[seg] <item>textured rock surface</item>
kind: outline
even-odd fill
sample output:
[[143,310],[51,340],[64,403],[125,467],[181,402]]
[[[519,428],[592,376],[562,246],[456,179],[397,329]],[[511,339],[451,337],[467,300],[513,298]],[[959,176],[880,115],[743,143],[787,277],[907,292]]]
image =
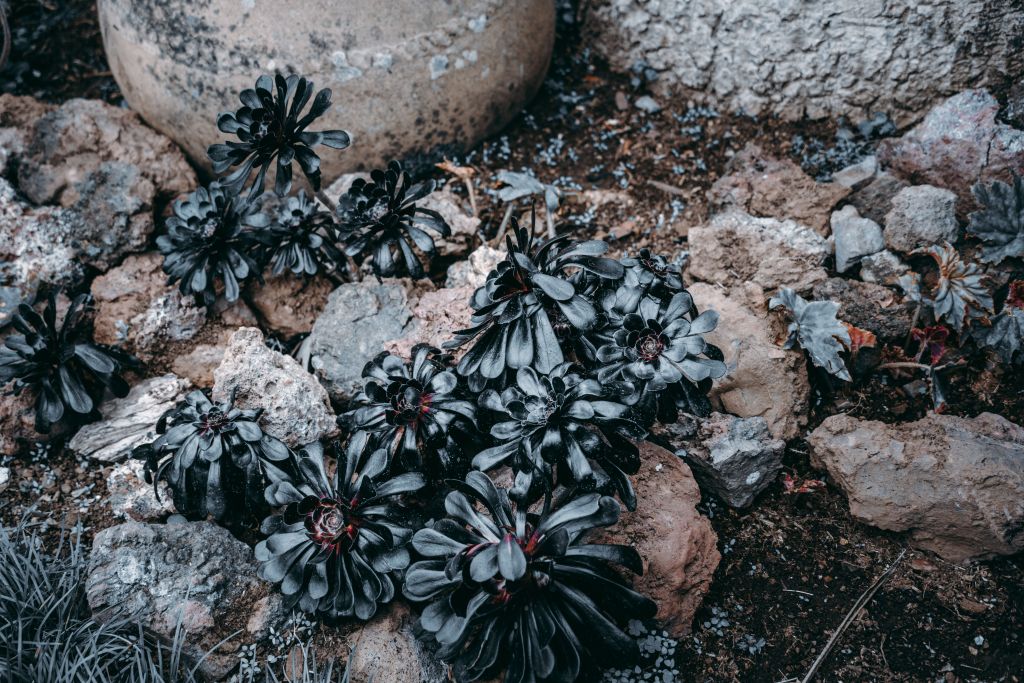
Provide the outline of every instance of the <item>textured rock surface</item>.
[[110,67],[129,104],[157,129],[179,141],[196,163],[206,164],[206,146],[225,137],[214,127],[218,113],[238,108],[237,92],[252,87],[258,73],[299,72],[333,91],[335,104],[316,129],[344,128],[352,132],[358,150],[323,156],[326,181],[346,170],[383,165],[387,160],[436,147],[462,148],[501,128],[529,100],[544,78],[553,45],[555,17],[553,0],[525,0],[513,3],[496,0],[454,0],[442,3],[407,0],[371,4],[329,3],[291,5],[246,1],[136,3],[131,0],[102,0],[97,7]]
[[813,288],[812,295],[813,300],[830,300],[841,304],[837,316],[840,320],[874,333],[883,341],[903,343],[909,333],[913,319],[913,305],[900,303],[892,290],[881,285],[841,278],[831,278]]
[[260,424],[265,432],[280,439],[290,446],[299,447],[337,434],[338,430],[326,391],[295,359],[272,350],[264,342],[263,334],[256,328],[241,328],[231,336],[222,361],[214,373],[213,399],[224,402],[234,395],[236,406],[246,409],[262,409]]
[[899,278],[910,269],[895,253],[888,250],[884,250],[861,259],[860,277],[864,282],[877,284],[892,285],[896,283]]
[[885,246],[882,230],[879,225],[870,219],[862,218],[855,207],[848,205],[831,215],[831,226],[834,239],[836,262],[836,269],[840,272],[845,272],[858,263],[862,258],[883,250]]
[[27,448],[32,442],[45,441],[59,437],[57,431],[48,435],[41,435],[34,431],[34,405],[35,399],[26,391],[17,396],[7,393],[7,386],[0,390],[0,455],[13,455]]
[[171,491],[165,481],[159,482],[160,496],[158,500],[152,484],[145,483],[144,464],[141,460],[128,460],[113,467],[107,478],[107,502],[115,518],[139,522],[155,522],[167,517],[175,512]]
[[810,397],[810,389],[804,357],[799,350],[784,350],[775,341],[785,336],[783,327],[767,314],[764,293],[755,287],[739,288],[728,294],[720,288],[698,282],[689,288],[699,310],[714,309],[721,315],[716,330],[705,336],[708,341],[722,348],[729,373],[716,382],[710,394],[713,403],[719,410],[743,417],[764,417],[774,438],[788,439],[796,437],[807,422]]
[[387,280],[380,284],[374,281],[343,284],[330,294],[327,305],[314,325],[309,340],[311,356],[311,366],[334,400],[345,401],[362,388],[361,376],[364,365],[382,351],[385,341],[416,337],[419,327],[412,314],[410,297],[401,281]]
[[957,211],[961,220],[977,206],[969,188],[978,181],[1011,180],[1011,171],[1024,169],[1024,133],[996,121],[999,105],[997,100],[985,90],[968,90],[949,99],[932,109],[921,123],[902,137],[883,141],[878,148],[878,159],[895,174],[913,184],[927,184],[951,190],[958,196]]
[[[471,324],[472,310],[468,304],[474,290],[468,287],[458,287],[424,292],[415,303],[412,312],[417,324],[411,336],[386,342],[383,348],[397,355],[408,357],[413,346],[420,343],[426,343],[440,349],[445,342],[453,338],[455,331],[468,328]],[[468,346],[448,351],[459,358]]]
[[117,462],[129,457],[134,447],[157,438],[154,429],[158,420],[167,410],[171,409],[189,387],[190,383],[171,374],[147,379],[133,386],[125,398],[111,398],[98,407],[104,419],[82,427],[68,443],[68,448],[75,452],[101,462]]
[[194,662],[236,630],[241,633],[223,643],[200,664],[200,673],[212,680],[221,680],[239,662],[236,653],[240,646],[268,636],[270,627],[283,620],[284,612],[281,595],[256,576],[257,564],[249,547],[231,536],[227,530],[209,522],[160,525],[130,522],[101,530],[94,536],[85,593],[94,617],[103,622],[123,613],[134,614],[148,630],[167,642],[171,641],[179,621],[186,632],[184,654]]
[[956,195],[951,191],[926,185],[904,188],[892,199],[892,208],[886,216],[884,236],[886,245],[892,250],[907,253],[917,249],[947,242],[955,243],[960,232],[955,213]]
[[785,442],[770,435],[764,417],[741,418],[714,412],[710,417],[700,422],[696,442],[685,448],[685,458],[698,482],[734,508],[746,508],[753,502],[756,496],[770,485],[781,471]]
[[448,224],[452,234],[446,238],[435,238],[435,245],[439,256],[463,256],[469,249],[476,237],[480,224],[480,218],[468,215],[459,197],[446,187],[429,195],[420,202],[421,206],[438,212]]
[[884,225],[886,214],[892,209],[892,199],[904,188],[909,187],[908,183],[888,173],[879,173],[872,181],[849,196],[849,202],[857,209],[861,216],[872,220],[880,225]]
[[861,189],[871,182],[876,176],[878,169],[878,164],[877,157],[873,156],[869,156],[858,162],[850,165],[836,172],[832,176],[832,181],[837,184],[855,190]]
[[225,330],[223,337],[218,344],[198,344],[186,353],[175,357],[171,368],[174,373],[186,378],[199,387],[212,387],[214,383],[214,372],[223,360],[226,347],[231,333]]
[[458,261],[450,266],[447,272],[446,287],[450,288],[469,287],[472,291],[483,285],[489,272],[495,268],[505,257],[505,252],[500,249],[495,249],[485,244],[472,251],[466,260]]
[[0,467],[0,493],[6,491],[10,484],[11,474],[10,468],[6,467]]
[[830,251],[827,241],[812,230],[790,220],[782,221],[771,218],[755,218],[739,211],[716,215],[708,224],[691,228],[689,232],[690,258],[687,274],[692,278],[726,286],[731,286],[751,282],[769,292],[781,287],[789,287],[800,292],[806,291],[827,277],[823,264]]
[[740,210],[756,216],[789,219],[812,228],[820,234],[828,236],[830,210],[850,193],[850,188],[836,183],[817,183],[792,161],[767,157],[757,145],[749,144],[730,161],[727,168],[729,174],[717,180],[708,192],[708,202],[713,211]]
[[442,683],[448,679],[444,666],[428,653],[416,636],[416,627],[418,619],[405,604],[396,601],[374,619],[352,633],[347,639],[351,654],[347,662],[346,674],[350,683],[369,683],[386,681],[390,683]]
[[287,273],[279,277],[269,276],[263,285],[255,285],[250,288],[250,299],[253,307],[267,328],[285,337],[309,332],[316,318],[322,310],[333,287],[332,283],[325,277],[320,277],[309,280]]
[[622,71],[640,63],[658,72],[657,85],[666,90],[682,90],[700,99],[750,113],[775,113],[792,120],[840,115],[866,117],[877,111],[889,112],[901,126],[923,113],[936,99],[967,87],[1008,82],[1024,73],[1024,63],[1018,46],[1024,35],[1024,10],[1019,3],[981,0],[835,0],[821,4],[791,0],[601,0],[590,5],[591,29],[597,32],[598,47]]
[[596,541],[632,545],[643,558],[644,575],[635,579],[634,586],[658,603],[657,618],[674,637],[680,638],[690,633],[693,618],[710,586],[715,570],[721,558],[717,546],[717,537],[709,521],[695,509],[701,498],[699,489],[688,466],[677,456],[658,446],[643,441],[641,445],[641,470],[632,480],[640,501],[658,501],[657,505],[641,504],[635,512],[623,511],[618,524],[593,535]]
[[886,530],[908,532],[912,543],[956,562],[1016,553],[1024,549],[1024,429],[1000,416],[986,413],[972,419],[931,413],[917,422],[895,425],[874,421],[861,421],[846,415],[830,416],[809,437],[813,465],[826,470],[849,499],[851,514],[858,520]]
[[24,156],[31,139],[32,127],[36,121],[53,109],[54,105],[41,102],[32,97],[6,94],[0,94],[0,175],[4,175],[13,170],[13,163]]

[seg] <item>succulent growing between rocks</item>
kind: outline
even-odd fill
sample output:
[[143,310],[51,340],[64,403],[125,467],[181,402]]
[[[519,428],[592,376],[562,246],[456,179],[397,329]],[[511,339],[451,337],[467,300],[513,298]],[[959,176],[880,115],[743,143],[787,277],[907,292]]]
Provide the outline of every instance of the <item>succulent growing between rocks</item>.
[[41,316],[27,303],[20,304],[12,319],[12,325],[17,333],[7,336],[0,350],[0,382],[12,382],[12,390],[15,395],[27,390],[35,395],[35,430],[47,434],[53,425],[63,420],[83,422],[98,416],[97,407],[108,388],[115,396],[124,397],[130,389],[120,373],[137,362],[133,357],[118,349],[93,342],[85,311],[89,299],[88,295],[78,295],[72,301],[61,324],[57,325],[56,293],[51,293]]
[[945,319],[952,323],[955,330],[960,333],[967,323],[974,319],[983,319],[986,313],[991,313],[994,305],[991,295],[983,284],[983,274],[977,264],[964,261],[950,244],[932,246],[926,252],[934,259],[939,267],[939,281],[931,304],[937,319]]
[[643,569],[637,551],[625,546],[585,543],[583,536],[587,530],[616,523],[620,507],[614,499],[590,492],[554,507],[548,497],[540,513],[528,512],[525,506],[514,506],[505,490],[496,487],[484,473],[472,472],[447,497],[445,504],[448,515],[416,533],[411,544],[425,559],[410,566],[402,592],[413,601],[429,601],[419,623],[440,644],[439,657],[454,664],[457,680],[472,681],[503,675],[507,683],[531,681],[572,681],[600,666],[627,666],[638,659],[637,644],[620,627],[629,620],[654,617],[656,603],[630,589],[612,565],[617,564],[639,575]]
[[338,240],[337,227],[330,213],[321,210],[316,201],[301,189],[296,195],[281,199],[271,213],[252,217],[251,223],[262,228],[255,235],[258,245],[259,261],[270,266],[272,274],[276,276],[288,271],[296,275],[313,276],[323,272],[331,272],[344,263],[344,256],[335,244]]
[[992,319],[992,327],[982,333],[981,338],[983,345],[988,347],[995,351],[1002,361],[1009,364],[1024,364],[1024,280],[1018,280],[1010,283],[1008,295],[1004,303],[1002,311]]
[[212,403],[201,390],[191,392],[175,407],[162,416],[156,425],[157,439],[134,449],[133,457],[146,461],[146,480],[153,484],[159,497],[158,483],[165,480],[172,491],[175,508],[189,518],[204,519],[209,515],[218,520],[243,519],[263,509],[263,494],[266,472],[278,472],[279,467],[287,467],[292,452],[281,441],[263,432],[259,425],[260,411],[235,409],[232,402]]
[[985,245],[982,251],[981,261],[988,263],[1000,263],[1010,257],[1024,257],[1024,177],[1015,173],[1011,185],[997,180],[988,185],[978,181],[971,189],[977,201],[983,208],[970,214],[969,232],[977,236]]
[[345,149],[352,143],[349,134],[341,129],[317,132],[305,130],[331,106],[331,90],[326,88],[317,93],[308,111],[302,114],[314,92],[313,82],[296,75],[285,77],[279,74],[272,78],[265,74],[257,80],[255,88],[243,90],[238,96],[243,106],[234,112],[225,112],[218,117],[217,126],[222,132],[236,135],[239,140],[211,145],[208,150],[214,172],[220,174],[235,166],[240,167],[222,180],[221,184],[238,194],[256,167],[257,174],[249,193],[250,200],[264,191],[266,172],[276,160],[275,192],[281,196],[287,194],[291,186],[293,160],[297,162],[314,190],[319,190],[321,182],[320,159],[312,149],[321,144],[336,149]]
[[836,318],[839,304],[831,301],[820,301],[808,302],[790,288],[784,288],[775,296],[769,300],[769,309],[783,307],[788,310],[793,320],[788,327],[789,335],[783,347],[789,349],[799,344],[809,355],[814,365],[823,368],[828,373],[848,382],[852,377],[839,353],[852,345],[848,328]]
[[420,473],[407,473],[388,479],[386,453],[368,447],[366,434],[353,436],[343,459],[330,475],[319,443],[306,447],[298,460],[296,477],[274,476],[266,491],[266,503],[284,510],[263,520],[262,531],[269,536],[255,547],[261,578],[279,585],[287,603],[332,619],[354,616],[365,621],[375,614],[379,605],[390,602],[396,592],[395,572],[407,568],[410,559],[406,544],[413,534],[406,511],[399,505],[399,497],[423,487],[424,479]]

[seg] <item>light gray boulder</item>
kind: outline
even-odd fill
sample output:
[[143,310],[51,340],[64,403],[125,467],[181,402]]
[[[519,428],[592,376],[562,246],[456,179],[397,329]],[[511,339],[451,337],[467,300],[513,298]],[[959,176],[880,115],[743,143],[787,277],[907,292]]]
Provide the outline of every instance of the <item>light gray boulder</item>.
[[892,208],[886,216],[884,236],[886,246],[895,251],[908,253],[917,249],[947,242],[956,243],[959,233],[959,227],[956,217],[956,195],[951,191],[927,185],[904,188],[892,199]]
[[855,207],[848,205],[831,215],[831,228],[833,232],[837,272],[845,272],[854,266],[864,257],[881,251],[886,248],[881,227],[870,219],[862,218]]

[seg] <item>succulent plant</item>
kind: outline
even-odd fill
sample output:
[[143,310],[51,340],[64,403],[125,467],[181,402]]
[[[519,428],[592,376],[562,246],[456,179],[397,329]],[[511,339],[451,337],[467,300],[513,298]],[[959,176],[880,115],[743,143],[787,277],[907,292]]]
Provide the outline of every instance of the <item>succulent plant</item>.
[[984,244],[981,260],[987,263],[999,263],[1008,258],[1017,257],[1024,257],[1024,180],[1021,175],[1015,173],[1011,185],[997,180],[988,185],[978,181],[973,187],[972,191],[977,201],[983,208],[970,214],[968,231],[981,239]]
[[411,544],[426,559],[413,564],[407,572],[403,592],[410,600],[429,601],[419,623],[440,644],[439,657],[454,664],[456,680],[471,681],[495,677],[503,672],[506,683],[574,681],[602,666],[629,666],[639,657],[637,643],[620,628],[628,620],[654,617],[656,603],[629,588],[612,565],[619,565],[635,573],[643,573],[637,551],[625,546],[586,543],[583,538],[586,531],[616,523],[620,507],[615,500],[592,492],[552,507],[549,497],[540,513],[529,513],[525,506],[513,506],[505,489],[497,488],[484,473],[472,472],[445,499],[448,516],[417,532]]
[[445,347],[456,347],[475,341],[458,364],[458,372],[469,379],[471,388],[478,390],[488,381],[501,377],[505,372],[530,367],[545,375],[566,360],[553,323],[582,332],[590,331],[597,323],[598,315],[592,299],[580,291],[581,279],[571,274],[582,272],[603,279],[622,278],[623,266],[616,261],[603,257],[609,246],[601,241],[571,242],[566,235],[536,244],[526,230],[514,221],[512,228],[517,240],[507,239],[508,255],[488,276],[486,283],[475,291],[470,303],[473,310],[472,327],[457,332],[453,341],[446,343]]
[[372,269],[378,278],[408,274],[414,278],[422,278],[426,272],[414,250],[414,246],[430,258],[436,251],[434,240],[423,228],[445,237],[451,235],[450,228],[438,212],[415,205],[416,202],[434,191],[434,180],[429,180],[413,185],[409,175],[397,161],[391,161],[386,170],[373,170],[370,182],[357,178],[339,200],[337,208],[338,220],[345,234],[346,251],[351,257],[372,256]]
[[172,491],[174,506],[183,515],[195,519],[240,520],[263,510],[263,495],[266,474],[289,466],[291,452],[281,441],[263,432],[259,425],[260,411],[239,409],[233,406],[233,401],[213,403],[201,390],[194,390],[160,418],[156,426],[157,437],[153,442],[139,446],[133,452],[133,457],[146,461],[146,480],[153,484],[159,498],[158,482],[166,481]]
[[274,477],[266,490],[266,503],[284,510],[265,519],[261,530],[269,537],[256,546],[255,555],[260,564],[258,576],[279,585],[288,605],[332,619],[354,616],[365,621],[375,614],[379,605],[390,602],[396,591],[394,572],[407,568],[410,558],[406,545],[412,535],[407,512],[399,505],[401,495],[418,490],[425,482],[421,474],[412,472],[386,479],[387,459],[384,450],[373,450],[365,433],[352,436],[344,457],[329,476],[322,447],[317,443],[306,447],[297,461],[297,475]]
[[35,430],[41,433],[49,433],[53,425],[61,421],[82,422],[98,416],[97,407],[108,388],[115,396],[124,397],[130,389],[120,373],[137,362],[132,356],[118,349],[93,342],[85,311],[90,298],[84,294],[75,296],[58,327],[56,293],[51,293],[41,316],[27,302],[19,305],[11,323],[17,333],[7,336],[0,350],[0,382],[12,382],[12,393],[19,394],[25,390],[35,394]]
[[217,298],[217,280],[223,283],[225,296],[228,301],[236,301],[240,292],[240,283],[251,277],[260,278],[260,269],[253,255],[256,248],[256,228],[264,224],[266,218],[256,213],[257,206],[216,183],[201,188],[173,204],[173,215],[166,222],[166,233],[156,239],[157,247],[164,256],[163,269],[168,275],[168,283],[178,282],[181,293],[193,297],[202,305],[212,305]]
[[252,217],[252,223],[263,228],[255,234],[258,245],[259,260],[270,265],[272,273],[276,276],[288,271],[296,275],[313,276],[322,272],[331,272],[344,263],[344,256],[335,244],[338,240],[337,227],[330,213],[320,209],[315,199],[307,196],[303,189],[296,194],[280,200],[272,213]]
[[220,174],[235,166],[240,167],[223,179],[222,185],[238,194],[255,167],[258,171],[248,196],[253,199],[264,191],[266,174],[271,164],[276,161],[275,192],[282,197],[290,191],[292,176],[292,162],[296,160],[315,191],[319,190],[321,182],[320,159],[313,149],[320,144],[336,149],[345,149],[352,143],[349,134],[341,129],[315,132],[305,130],[331,106],[331,90],[326,88],[317,92],[307,113],[302,113],[313,96],[314,86],[310,80],[294,75],[286,77],[279,74],[273,78],[264,74],[257,81],[254,89],[243,90],[239,97],[243,106],[234,112],[225,112],[218,117],[217,126],[222,132],[236,135],[239,140],[211,145],[208,149],[214,172]]
[[982,343],[993,350],[1007,364],[1024,364],[1024,280],[1018,280],[1010,283],[1008,295],[1001,312],[992,319],[992,326],[982,334]]
[[650,253],[649,249],[644,248],[635,256],[620,259],[620,263],[625,267],[624,281],[617,287],[606,291],[601,306],[611,313],[620,316],[636,312],[642,299],[649,298],[663,304],[668,304],[675,295],[685,290],[682,278],[681,268],[668,263],[664,257]]
[[545,206],[545,219],[547,226],[547,233],[549,238],[555,237],[554,217],[563,196],[562,191],[554,185],[541,182],[530,172],[515,172],[503,170],[498,172],[496,179],[505,186],[498,191],[498,196],[500,200],[509,204],[506,214],[506,218],[502,222],[501,228],[503,228],[514,207],[514,203],[525,197],[538,197],[543,199]]
[[703,335],[715,329],[719,314],[710,310],[695,316],[692,298],[688,292],[682,291],[673,295],[665,307],[658,298],[640,297],[636,311],[613,321],[600,335],[606,340],[598,350],[597,378],[603,382],[618,380],[632,384],[635,393],[626,402],[637,406],[641,422],[648,426],[655,418],[665,422],[675,422],[679,410],[702,416],[710,415],[710,404],[706,396],[714,379],[724,376],[727,370],[721,350],[706,342]]
[[464,397],[456,375],[448,366],[449,359],[434,348],[422,344],[413,347],[411,363],[384,351],[364,367],[363,376],[366,380],[363,391],[353,399],[354,408],[340,419],[350,429],[367,433],[375,446],[386,450],[390,462],[398,462],[400,470],[424,472],[428,480],[435,481],[454,476],[461,477],[469,467],[463,447],[474,443],[476,404]]
[[939,267],[939,281],[931,303],[936,318],[948,320],[957,332],[961,332],[970,320],[984,318],[986,313],[992,313],[994,304],[993,299],[983,283],[983,273],[977,264],[965,262],[950,244],[932,246],[926,251],[936,262]]
[[636,498],[628,475],[636,473],[639,467],[639,452],[629,438],[642,439],[647,432],[628,417],[630,408],[619,400],[632,393],[633,387],[615,382],[604,384],[595,379],[583,377],[582,368],[564,362],[544,376],[528,367],[518,369],[515,383],[500,392],[488,388],[480,395],[479,404],[492,416],[491,434],[497,445],[479,452],[473,459],[473,466],[485,471],[500,464],[509,464],[515,473],[515,484],[510,493],[515,500],[528,503],[559,484],[585,491],[617,492],[630,510],[636,509]]
[[783,288],[769,302],[769,309],[783,307],[788,310],[793,320],[788,327],[789,335],[782,348],[790,349],[799,344],[808,354],[813,364],[824,369],[827,373],[846,381],[851,381],[851,376],[839,353],[852,345],[848,328],[835,317],[840,305],[831,301],[808,302],[790,288]]

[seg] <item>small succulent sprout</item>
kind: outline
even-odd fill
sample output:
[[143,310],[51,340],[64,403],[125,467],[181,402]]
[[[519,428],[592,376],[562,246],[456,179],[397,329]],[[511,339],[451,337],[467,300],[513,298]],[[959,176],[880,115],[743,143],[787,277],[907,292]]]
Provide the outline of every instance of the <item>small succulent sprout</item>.
[[911,337],[918,345],[917,360],[925,360],[929,365],[936,366],[946,353],[950,330],[942,324],[920,328],[912,328]]
[[243,520],[264,510],[263,495],[266,474],[289,466],[291,451],[279,440],[263,432],[259,425],[260,411],[235,408],[232,401],[213,403],[201,390],[195,390],[160,418],[156,427],[157,437],[153,442],[138,446],[132,456],[145,461],[147,481],[153,484],[159,497],[159,481],[166,481],[172,492],[174,505],[178,512],[192,519]]
[[571,273],[581,271],[600,279],[616,280],[622,277],[623,265],[604,256],[609,246],[601,241],[572,242],[566,235],[536,243],[528,232],[513,221],[514,241],[508,236],[506,258],[489,274],[486,282],[474,292],[470,304],[474,311],[471,327],[457,332],[454,340],[445,344],[446,349],[474,342],[458,364],[459,373],[468,378],[472,389],[479,390],[487,382],[524,367],[531,367],[545,375],[566,360],[554,322],[582,332],[590,331],[598,323],[598,314],[592,299],[583,292],[582,280]]
[[1004,362],[1009,364],[1024,365],[1024,280],[1018,280],[1010,283],[1008,295],[1004,303],[1002,311],[993,318],[991,327],[982,333],[981,338],[983,345],[992,349],[1000,358]]
[[344,254],[335,246],[338,239],[337,227],[330,213],[321,209],[315,199],[306,195],[305,190],[300,190],[296,195],[281,199],[272,211],[253,216],[249,223],[260,228],[253,237],[258,243],[257,252],[261,263],[269,264],[272,274],[277,276],[289,271],[296,275],[311,277],[321,273],[331,272],[345,264]]
[[620,508],[615,499],[590,492],[553,507],[549,497],[540,512],[533,513],[511,501],[506,490],[497,487],[482,472],[471,472],[445,499],[446,516],[414,534],[412,545],[425,559],[410,566],[402,589],[408,599],[427,603],[419,623],[438,642],[440,658],[453,664],[456,681],[472,681],[502,677],[508,683],[596,680],[598,667],[627,667],[637,663],[638,644],[622,630],[628,620],[653,618],[657,609],[654,602],[630,588],[613,565],[641,575],[642,565],[637,552],[628,546],[586,543],[586,531],[616,523]]
[[[331,89],[324,88],[313,97],[314,83],[296,75],[285,77],[279,74],[274,77],[263,75],[257,80],[255,88],[243,90],[238,96],[243,106],[234,112],[225,112],[218,117],[217,126],[222,132],[235,135],[239,140],[211,145],[207,151],[215,173],[221,174],[236,166],[236,170],[222,180],[221,184],[238,194],[254,170],[258,169],[249,193],[250,200],[263,193],[268,169],[276,162],[275,192],[282,197],[290,191],[292,179],[292,162],[296,160],[315,192],[321,188],[320,157],[312,150],[320,144],[336,149],[346,149],[351,143],[350,135],[344,130],[308,131],[307,127],[327,111],[331,104]],[[314,98],[308,112],[303,113],[310,99]]]
[[488,388],[480,396],[480,405],[492,419],[491,434],[497,445],[479,452],[473,460],[473,466],[484,471],[505,463],[515,471],[515,483],[510,493],[515,500],[527,503],[554,489],[556,484],[585,491],[600,491],[607,494],[617,493],[630,511],[636,508],[636,496],[628,475],[637,473],[640,463],[638,449],[629,439],[642,439],[647,432],[629,418],[630,409],[620,398],[633,392],[632,387],[614,383],[605,384],[583,375],[582,369],[565,362],[544,376],[528,367],[518,369],[515,383],[500,392]]
[[261,531],[269,536],[255,547],[255,557],[260,564],[258,576],[279,586],[287,605],[331,619],[350,617],[366,620],[374,616],[379,606],[392,601],[397,589],[395,573],[408,567],[410,559],[406,545],[413,535],[408,512],[400,504],[401,497],[422,488],[425,479],[416,472],[388,478],[386,453],[371,449],[365,434],[352,437],[342,461],[329,473],[320,444],[309,445],[300,453],[295,476],[272,476],[265,493],[267,504],[284,509],[264,520]]
[[977,264],[965,262],[950,244],[930,246],[926,251],[936,262],[939,268],[939,276],[938,285],[933,295],[932,308],[937,319],[949,321],[957,333],[962,332],[967,323],[975,319],[985,319],[987,313],[993,312],[994,302],[983,282],[983,273]]
[[61,422],[80,423],[98,417],[97,407],[108,389],[116,396],[124,397],[130,388],[120,373],[137,364],[136,359],[119,349],[94,342],[86,314],[90,298],[84,294],[75,297],[58,326],[56,292],[49,296],[41,315],[27,303],[21,303],[12,318],[12,325],[16,333],[7,336],[0,350],[0,382],[11,382],[13,394],[18,394],[26,390],[35,395],[35,430],[40,433],[49,433],[53,425]]
[[427,229],[443,237],[451,236],[450,228],[438,212],[415,204],[435,190],[434,180],[413,184],[409,175],[397,161],[391,161],[386,170],[374,169],[369,182],[362,178],[356,179],[338,201],[337,216],[346,245],[346,253],[353,257],[370,257],[373,270],[377,278],[406,275],[416,278],[425,277],[425,270],[414,248],[431,259],[437,250],[433,239]]
[[851,377],[840,354],[844,349],[853,346],[848,329],[836,316],[840,305],[831,301],[808,302],[790,288],[784,288],[768,302],[770,310],[782,307],[788,311],[792,319],[788,329],[789,335],[783,347],[787,349],[793,348],[798,344],[807,352],[815,366],[820,367],[830,374],[846,381],[850,381]]
[[384,351],[364,367],[363,376],[366,380],[363,391],[353,399],[353,409],[338,420],[352,430],[366,433],[374,445],[387,453],[390,465],[402,471],[420,471],[431,481],[463,476],[468,469],[468,452],[473,450],[478,438],[476,434],[476,403],[466,397],[455,372],[448,368],[449,358],[428,345],[422,344],[413,347],[411,363]]
[[504,227],[517,200],[527,197],[535,197],[542,198],[545,206],[545,217],[549,239],[555,237],[554,216],[558,209],[563,195],[562,191],[556,186],[539,181],[531,172],[515,172],[503,170],[496,175],[497,180],[506,186],[497,191],[500,200],[509,204],[506,214],[499,229],[499,234]]
[[216,301],[219,283],[223,284],[225,297],[229,301],[237,300],[240,293],[240,284],[250,278],[260,278],[260,268],[253,256],[256,248],[256,230],[265,220],[257,214],[258,206],[216,183],[202,187],[173,204],[173,214],[166,222],[166,233],[157,237],[156,244],[164,258],[163,269],[168,276],[168,284],[178,283],[181,294],[192,297],[201,305],[210,306]]
[[970,214],[968,232],[978,237],[983,243],[981,260],[986,263],[1000,263],[1008,258],[1024,258],[1024,179],[1020,174],[1014,173],[1011,185],[998,180],[987,185],[981,182],[974,184],[972,191],[981,209]]

